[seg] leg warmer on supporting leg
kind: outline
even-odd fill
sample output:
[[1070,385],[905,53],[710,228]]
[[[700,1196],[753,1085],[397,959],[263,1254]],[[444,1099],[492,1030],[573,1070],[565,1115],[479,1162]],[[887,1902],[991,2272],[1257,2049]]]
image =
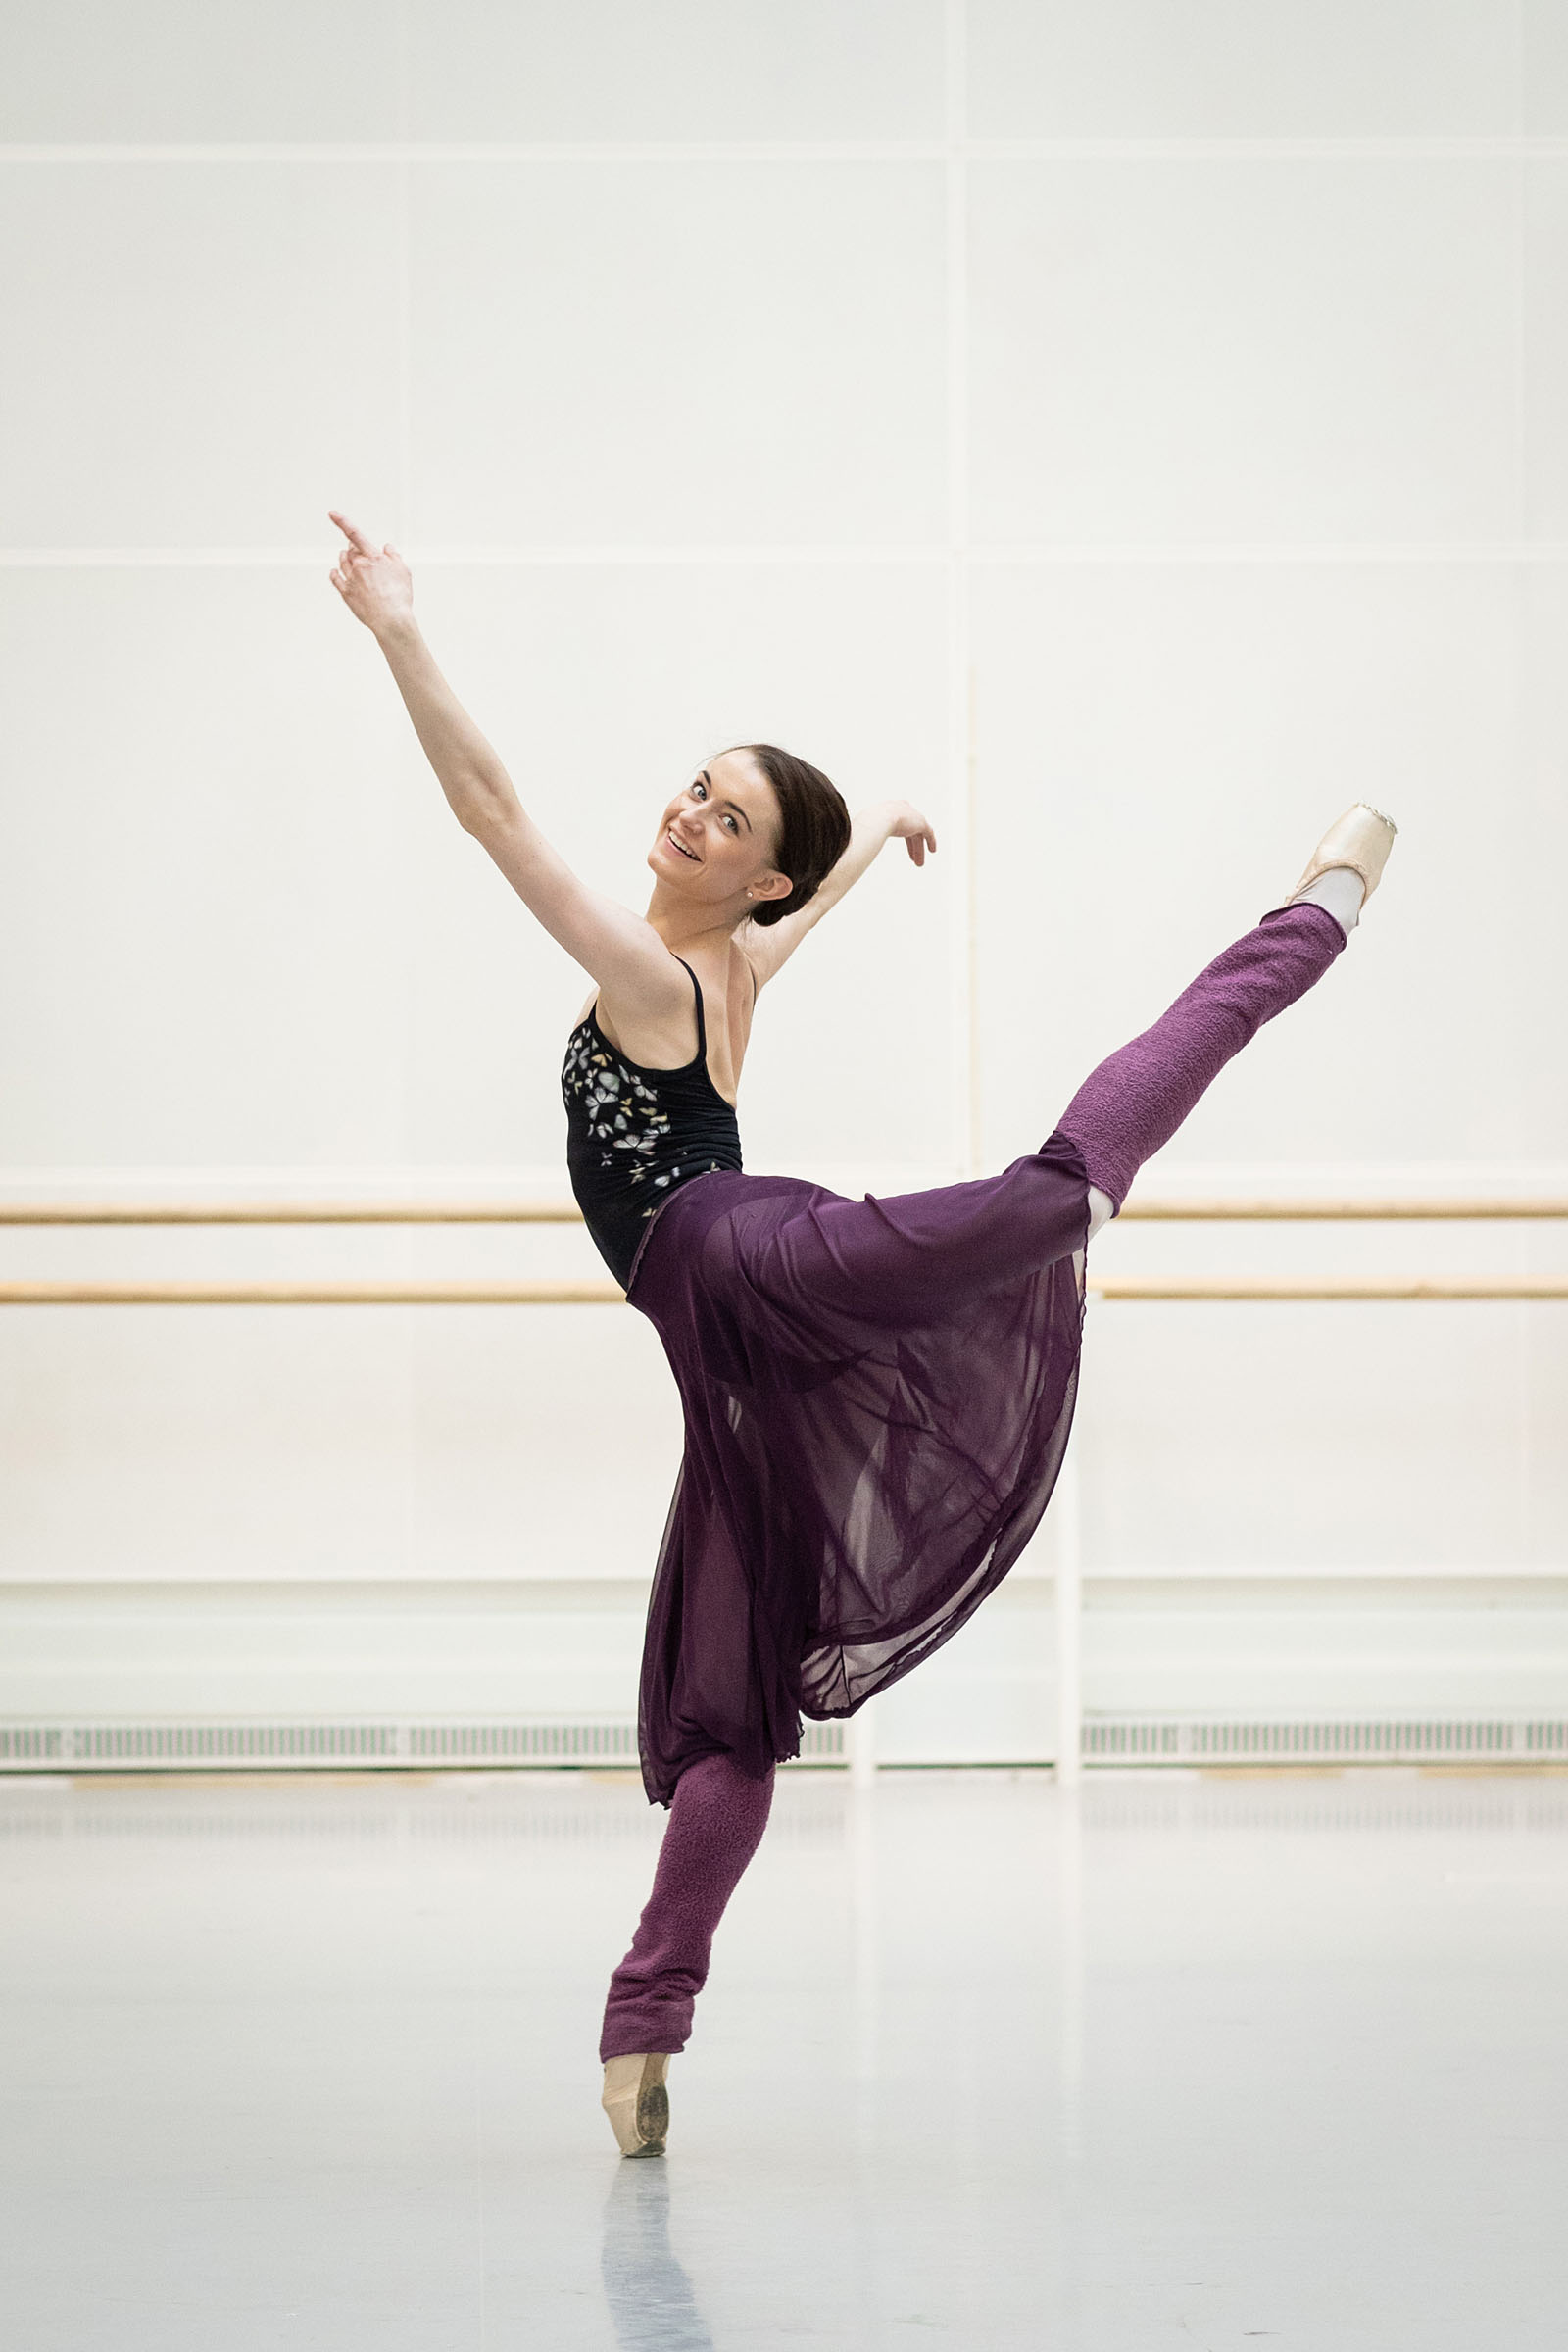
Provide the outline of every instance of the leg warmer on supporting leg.
[[773,1773],[760,1781],[747,1776],[727,1754],[703,1756],[684,1771],[676,1785],[651,1894],[631,1947],[612,1979],[600,2049],[601,2061],[641,2052],[680,2052],[690,2034],[695,2000],[707,1978],[712,1936],[728,1901],[766,1828],[773,1790]]

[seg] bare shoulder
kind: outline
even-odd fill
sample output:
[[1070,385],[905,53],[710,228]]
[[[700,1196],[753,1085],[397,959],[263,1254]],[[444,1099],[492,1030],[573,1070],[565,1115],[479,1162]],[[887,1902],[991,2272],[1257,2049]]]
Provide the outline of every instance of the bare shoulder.
[[750,925],[743,925],[734,935],[701,951],[691,951],[687,958],[702,987],[710,1059],[716,1063],[723,1054],[726,1042],[733,1055],[736,1073],[750,1034],[753,1014],[760,983],[758,967],[746,945]]
[[679,958],[660,942],[661,953],[633,970],[602,983],[587,1002],[578,1017],[579,1023],[591,1012],[610,1043],[634,1060],[650,1067],[671,1067],[690,1059],[694,1051],[695,1019],[692,980]]

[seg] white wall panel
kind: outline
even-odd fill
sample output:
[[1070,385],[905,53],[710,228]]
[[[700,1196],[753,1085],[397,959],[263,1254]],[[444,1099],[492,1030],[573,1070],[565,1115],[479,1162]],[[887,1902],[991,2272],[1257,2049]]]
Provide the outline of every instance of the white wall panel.
[[794,0],[782,10],[770,0],[681,0],[652,9],[627,0],[582,0],[567,10],[501,5],[499,0],[413,0],[411,16],[413,135],[428,140],[547,141],[640,139],[708,142],[931,137],[942,129],[943,0]]
[[1559,0],[1520,0],[1521,39],[1521,127],[1531,135],[1560,135],[1568,130],[1568,17]]
[[106,1165],[371,1161],[402,1155],[405,1079],[399,956],[411,922],[406,886],[415,752],[368,639],[347,619],[325,578],[321,571],[111,568],[0,572],[6,709],[0,822],[12,897],[0,938],[8,1071],[0,1096],[0,1152],[11,1163]]
[[980,541],[1067,543],[1425,541],[1509,535],[1518,527],[1518,247],[1516,172],[1501,161],[1272,160],[991,163],[971,168],[973,531]]
[[[1568,848],[1564,798],[1526,774],[1525,733],[1543,776],[1562,773],[1561,710],[1546,680],[1560,592],[1534,572],[1489,565],[1193,565],[1173,564],[986,569],[977,575],[973,625],[980,731],[979,894],[987,1154],[1004,1158],[1031,1147],[1102,1055],[1146,1026],[1212,956],[1290,891],[1326,824],[1357,796],[1389,808],[1403,828],[1384,883],[1349,948],[1317,990],[1261,1036],[1198,1108],[1160,1163],[1568,1159],[1568,1097],[1535,1048],[1541,996],[1528,985],[1518,947],[1524,933],[1557,965],[1550,878]],[[1517,622],[1539,605],[1544,615],[1527,652]]]
[[466,546],[520,541],[577,545],[921,542],[940,531],[943,514],[943,179],[935,165],[619,163],[428,164],[413,182],[413,409],[416,528],[424,537]]
[[377,0],[270,0],[260,10],[241,0],[7,0],[4,72],[0,84],[0,140],[20,142],[162,142],[364,140],[397,136],[399,66],[397,14]]
[[679,1410],[652,1330],[624,1307],[541,1308],[84,1308],[7,1310],[0,1345],[7,1475],[0,1484],[0,1577],[36,1583],[172,1581],[612,1578],[650,1573],[679,1461]]
[[1568,324],[1562,291],[1568,280],[1568,162],[1541,160],[1522,167],[1523,295],[1521,316],[1524,529],[1532,536],[1560,543],[1568,537],[1568,436],[1562,419],[1568,412]]
[[1099,1584],[1085,1618],[1085,1697],[1103,1714],[1243,1716],[1334,1720],[1546,1714],[1560,1712],[1568,1666],[1568,1586],[1558,1579],[1530,1585],[1337,1586],[1314,1580],[1289,1586]]
[[[1518,112],[1519,11],[1512,0],[969,0],[970,129],[979,137],[1236,138],[1497,135],[1515,128]],[[1561,16],[1547,5],[1537,16]]]
[[[1511,921],[1492,953],[1505,956],[1515,970],[1526,1091],[1521,1133],[1521,1151],[1547,1160],[1568,1158],[1568,1075],[1553,1008],[1568,1004],[1568,923],[1564,923],[1559,886],[1568,823],[1568,566],[1554,564],[1526,572],[1516,586],[1519,672],[1518,789],[1505,808],[1511,820],[1498,827],[1495,848],[1482,852],[1506,869]],[[1564,440],[1567,403],[1557,411],[1556,434]],[[1482,808],[1496,806],[1480,795]]]
[[624,1716],[634,1690],[645,1596],[639,1588],[508,1585],[289,1585],[274,1578],[252,1584],[0,1587],[0,1719],[85,1712],[114,1720],[148,1712],[167,1719],[473,1716]]
[[[1568,1559],[1568,1513],[1557,1459],[1568,1390],[1568,1311],[1562,1305],[1334,1303],[1108,1304],[1092,1308],[1079,1431],[1086,1557],[1102,1568],[1410,1568],[1546,1566]],[[1096,1245],[1102,1271],[1115,1263],[1109,1246]],[[1523,1354],[1527,1319],[1535,1347]]]
[[225,1579],[275,1574],[286,1560],[293,1574],[338,1576],[406,1570],[411,1468],[407,1318],[321,1313],[307,1334],[290,1314],[152,1307],[131,1309],[9,1310],[2,1331],[8,1470],[0,1492],[0,1553],[8,1579]]
[[442,1310],[416,1328],[410,1349],[414,1406],[410,1550],[414,1574],[426,1577],[650,1578],[680,1465],[681,1414],[672,1382],[653,1329],[629,1308],[561,1307],[492,1312]]
[[396,176],[392,169],[337,164],[73,163],[13,164],[0,172],[0,272],[13,364],[0,379],[0,544],[28,547],[298,545],[317,536],[326,503],[386,505],[397,483],[398,269]]

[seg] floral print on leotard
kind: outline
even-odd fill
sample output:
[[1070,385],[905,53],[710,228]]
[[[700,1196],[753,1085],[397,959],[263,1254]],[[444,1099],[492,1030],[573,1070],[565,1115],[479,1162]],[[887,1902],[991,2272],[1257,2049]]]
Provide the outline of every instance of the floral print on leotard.
[[[563,1072],[563,1093],[579,1106],[589,1138],[600,1147],[599,1165],[603,1171],[618,1170],[629,1187],[647,1186],[651,1195],[658,1195],[694,1174],[716,1171],[722,1165],[717,1159],[653,1170],[650,1163],[670,1135],[670,1121],[652,1086],[611,1052],[585,1020],[569,1041]],[[646,1218],[661,1202],[651,1197],[640,1212]]]

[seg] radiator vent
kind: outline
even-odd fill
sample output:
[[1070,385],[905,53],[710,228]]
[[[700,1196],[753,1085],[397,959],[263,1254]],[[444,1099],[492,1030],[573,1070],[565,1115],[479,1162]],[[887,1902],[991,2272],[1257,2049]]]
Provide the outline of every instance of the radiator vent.
[[628,1722],[575,1722],[554,1723],[502,1722],[415,1725],[407,1728],[407,1760],[434,1763],[544,1762],[558,1764],[612,1762],[636,1764],[638,1757],[636,1726]]
[[1093,1718],[1084,1725],[1083,1751],[1087,1763],[1159,1763],[1210,1765],[1233,1763],[1510,1761],[1515,1762],[1568,1760],[1568,1719],[1523,1721],[1392,1720],[1326,1722],[1241,1722]]
[[[185,1722],[0,1724],[0,1770],[212,1770],[514,1765],[637,1767],[636,1726],[629,1720],[496,1722]],[[802,1742],[802,1761],[843,1761],[845,1753],[844,1728],[838,1724],[807,1724]]]
[[[629,1720],[511,1720],[485,1722],[72,1722],[0,1724],[0,1772],[219,1771],[519,1766],[637,1769],[636,1730]],[[1085,1764],[1217,1766],[1279,1763],[1568,1762],[1568,1718],[1510,1721],[1464,1720],[1310,1722],[1175,1721],[1146,1718],[1090,1717],[1083,1728]],[[809,1723],[803,1729],[802,1762],[843,1764],[847,1755],[844,1724]],[[1019,1756],[1019,1766],[1051,1760]],[[932,1765],[958,1760],[932,1755]]]

